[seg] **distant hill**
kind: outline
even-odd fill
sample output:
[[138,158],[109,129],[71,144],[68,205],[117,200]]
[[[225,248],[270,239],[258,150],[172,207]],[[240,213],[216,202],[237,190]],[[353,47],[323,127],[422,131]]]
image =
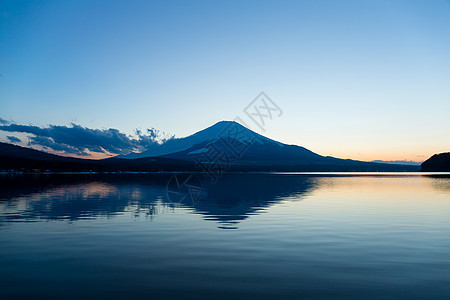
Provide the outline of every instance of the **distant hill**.
[[422,171],[437,172],[450,172],[450,152],[448,152],[444,153],[436,154],[431,157],[422,163],[421,168]]
[[47,153],[40,151],[6,143],[0,143],[0,170],[5,171],[43,171],[66,172],[88,172],[92,171],[99,172],[132,171],[160,171],[195,170],[194,164],[190,162],[186,162],[165,158],[147,158],[128,160],[116,158],[112,158],[103,160],[97,160],[73,158],[64,157]]
[[11,158],[35,159],[38,160],[59,160],[63,158],[63,157],[56,155],[51,154],[33,149],[27,148],[6,143],[0,143],[0,158],[4,159]]
[[79,171],[82,169],[81,164],[84,160],[80,160],[75,158],[68,158],[28,148],[5,143],[0,143],[0,170],[31,170],[35,169],[44,170],[48,169],[61,171],[68,170]]
[[402,160],[385,161],[383,160],[374,160],[370,162],[377,163],[393,164],[402,165],[407,165],[420,166],[421,164],[422,163],[418,162]]

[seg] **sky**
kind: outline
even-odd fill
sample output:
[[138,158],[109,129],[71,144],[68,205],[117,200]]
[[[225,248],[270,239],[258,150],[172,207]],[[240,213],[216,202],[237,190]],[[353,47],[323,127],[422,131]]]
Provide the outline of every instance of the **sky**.
[[[105,138],[104,144],[115,138],[137,151],[155,141],[155,131],[167,136],[183,137],[205,128],[221,120],[241,119],[252,130],[284,143],[300,145],[322,155],[363,160],[404,160],[423,161],[436,152],[450,152],[450,1],[400,1],[112,1],[15,1],[1,0],[0,5],[0,126],[0,141],[36,147],[50,145],[56,153],[102,156],[92,147],[81,153],[68,152],[47,132],[65,131],[66,147],[73,132],[77,132],[78,144],[86,133],[93,139],[97,133]],[[283,111],[266,122],[264,130],[255,125],[244,110],[263,91]],[[11,132],[11,124],[23,132]],[[120,153],[125,147],[110,153]]]

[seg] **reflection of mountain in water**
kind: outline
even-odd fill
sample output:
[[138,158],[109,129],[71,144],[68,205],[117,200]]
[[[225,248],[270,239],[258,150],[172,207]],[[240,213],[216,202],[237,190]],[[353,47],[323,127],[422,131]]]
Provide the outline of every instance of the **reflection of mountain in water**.
[[424,177],[432,179],[430,182],[431,186],[436,190],[444,192],[449,192],[450,190],[450,182],[448,179],[450,178],[450,174],[446,173],[448,174],[442,174],[424,175]]
[[[162,210],[177,206],[191,208],[193,212],[203,215],[205,219],[219,222],[221,228],[235,228],[236,224],[251,215],[258,214],[275,203],[290,196],[298,197],[315,188],[317,182],[313,177],[290,175],[252,174],[229,174],[221,176],[215,183],[207,176],[182,174],[177,176],[165,174],[128,174],[126,175],[106,175],[24,176],[5,177],[1,179],[2,191],[0,202],[0,223],[9,221],[64,220],[75,220],[105,217],[110,217],[130,212],[138,216],[142,215],[151,216],[159,214]],[[175,192],[170,183],[176,178]]]
[[298,198],[315,187],[316,181],[314,177],[287,175],[255,174],[250,175],[246,174],[235,174],[221,177],[216,183],[207,182],[203,187],[207,192],[207,197],[197,202],[194,207],[197,212],[204,215],[205,219],[219,221],[223,228],[234,228],[236,223],[246,219],[249,215],[259,214],[272,205],[279,202],[288,197],[294,197]]

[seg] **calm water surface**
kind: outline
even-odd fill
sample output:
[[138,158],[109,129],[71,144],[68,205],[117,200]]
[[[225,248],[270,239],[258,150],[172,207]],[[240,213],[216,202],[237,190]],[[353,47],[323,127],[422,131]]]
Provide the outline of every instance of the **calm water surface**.
[[387,299],[435,298],[450,299],[450,180],[449,176],[384,175],[228,174],[215,179],[197,175],[114,175],[0,176],[0,299],[77,299],[81,298],[116,299],[144,297],[149,299],[270,298],[359,299],[364,298]]

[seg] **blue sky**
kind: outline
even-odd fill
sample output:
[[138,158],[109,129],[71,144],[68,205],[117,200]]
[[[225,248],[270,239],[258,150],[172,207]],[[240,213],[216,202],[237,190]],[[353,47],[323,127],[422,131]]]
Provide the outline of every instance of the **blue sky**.
[[[380,159],[390,160],[403,159],[420,161],[437,152],[450,151],[450,1],[403,1],[29,1],[1,1],[0,9],[0,117],[18,124],[31,124],[39,126],[76,124],[93,129],[112,128],[131,134],[137,128],[156,128],[177,136],[185,136],[220,121],[244,116],[243,109],[263,90],[283,111],[283,115],[268,122],[265,132],[253,129],[282,142],[301,145],[321,154],[365,160]],[[0,133],[2,140],[11,133]]]

